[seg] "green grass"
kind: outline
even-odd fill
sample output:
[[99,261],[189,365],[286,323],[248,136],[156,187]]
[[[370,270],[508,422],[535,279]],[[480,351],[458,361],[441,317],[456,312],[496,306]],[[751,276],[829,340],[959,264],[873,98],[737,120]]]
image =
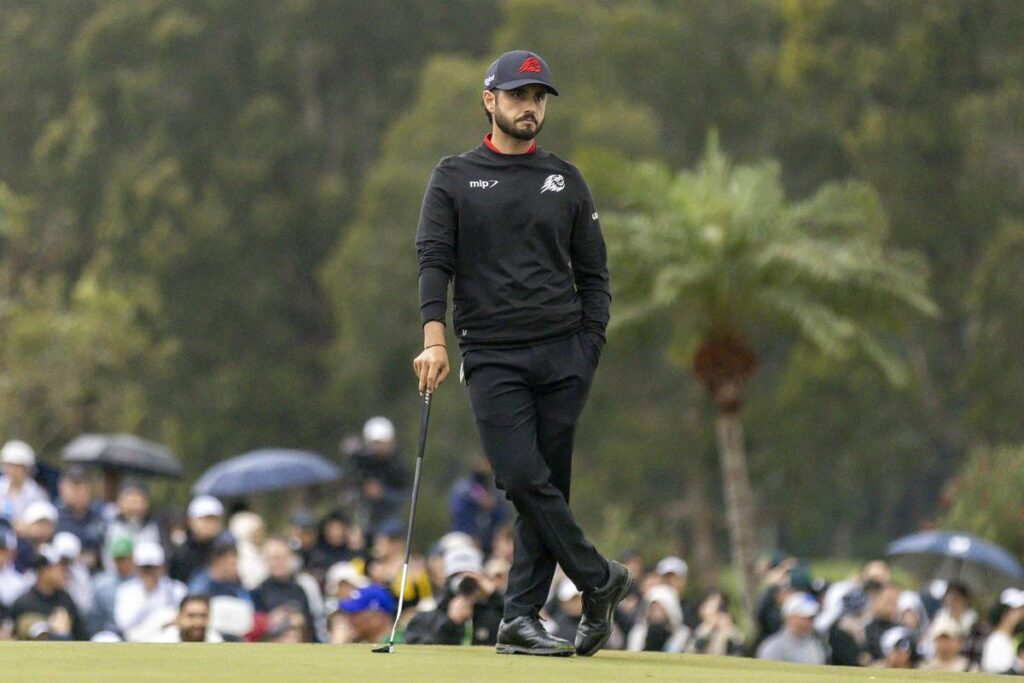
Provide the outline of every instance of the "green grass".
[[491,648],[399,646],[394,654],[371,654],[369,646],[279,645],[226,644],[222,645],[159,645],[68,643],[0,643],[0,683],[144,683],[166,681],[197,683],[288,683],[342,681],[346,683],[410,681],[436,682],[461,681],[552,683],[583,681],[590,683],[631,683],[637,681],[689,681],[778,683],[832,681],[938,681],[979,680],[979,674],[934,674],[923,672],[785,665],[748,659],[643,653],[602,652],[592,658],[548,658],[496,655]]

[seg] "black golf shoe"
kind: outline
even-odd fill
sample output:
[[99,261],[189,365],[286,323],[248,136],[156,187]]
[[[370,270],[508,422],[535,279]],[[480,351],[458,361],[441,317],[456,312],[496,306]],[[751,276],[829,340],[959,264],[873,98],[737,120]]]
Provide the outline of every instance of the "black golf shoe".
[[583,593],[583,614],[579,625],[575,642],[576,653],[582,656],[591,656],[605,645],[611,633],[614,611],[619,602],[627,596],[633,584],[633,576],[627,567],[615,561],[609,561],[609,579],[603,587]]
[[572,656],[576,650],[572,644],[547,632],[537,618],[532,616],[520,616],[509,621],[501,620],[497,635],[496,650],[498,654],[516,654],[558,656]]

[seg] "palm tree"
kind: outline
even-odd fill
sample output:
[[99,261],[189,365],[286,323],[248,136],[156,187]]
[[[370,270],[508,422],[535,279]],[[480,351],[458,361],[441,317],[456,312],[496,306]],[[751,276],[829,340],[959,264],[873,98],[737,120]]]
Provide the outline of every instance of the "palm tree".
[[758,364],[757,330],[776,326],[829,357],[842,360],[861,357],[879,367],[894,384],[905,380],[905,367],[899,355],[890,350],[881,336],[910,311],[933,316],[938,310],[927,294],[926,270],[920,257],[886,248],[887,225],[877,195],[869,186],[855,182],[828,184],[807,200],[792,203],[786,199],[778,165],[771,161],[733,168],[711,133],[703,160],[694,172],[674,173],[662,165],[641,162],[627,169],[621,177],[621,211],[605,218],[616,284],[616,299],[626,304],[616,313],[616,327],[653,316],[672,325],[672,358],[691,368],[717,410],[715,429],[722,475],[731,552],[747,617],[753,617],[757,586],[754,566],[756,519],[746,460],[741,415],[745,389]]

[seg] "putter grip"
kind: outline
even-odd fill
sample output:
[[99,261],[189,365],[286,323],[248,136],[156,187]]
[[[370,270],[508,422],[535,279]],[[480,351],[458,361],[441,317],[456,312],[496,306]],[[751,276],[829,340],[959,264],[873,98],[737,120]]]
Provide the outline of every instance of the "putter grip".
[[419,436],[418,443],[417,458],[423,458],[425,453],[426,438],[429,420],[432,394],[429,390],[424,395],[421,415]]

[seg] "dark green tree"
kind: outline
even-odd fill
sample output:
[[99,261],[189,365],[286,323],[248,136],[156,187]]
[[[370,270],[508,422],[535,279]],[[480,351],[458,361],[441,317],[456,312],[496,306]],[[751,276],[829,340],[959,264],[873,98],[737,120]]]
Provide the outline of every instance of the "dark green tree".
[[633,307],[617,319],[618,326],[653,315],[670,319],[675,334],[669,351],[678,363],[690,366],[716,408],[715,423],[733,557],[748,618],[753,619],[757,585],[755,563],[757,519],[748,472],[741,416],[747,385],[759,361],[758,327],[768,324],[783,329],[827,357],[842,360],[858,355],[875,365],[893,382],[905,381],[904,363],[885,343],[881,334],[906,310],[933,316],[937,310],[926,293],[924,266],[919,257],[885,248],[886,223],[873,190],[858,183],[826,185],[805,202],[788,202],[776,163],[732,167],[713,135],[697,171],[674,174],[661,165],[641,164],[624,171],[622,193],[628,210],[608,220],[620,295]]

